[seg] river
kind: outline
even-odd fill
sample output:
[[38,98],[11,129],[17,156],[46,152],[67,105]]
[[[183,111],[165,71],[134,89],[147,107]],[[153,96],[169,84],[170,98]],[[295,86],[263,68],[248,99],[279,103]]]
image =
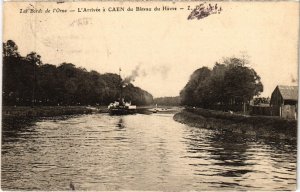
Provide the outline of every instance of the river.
[[166,191],[209,190],[296,190],[296,165],[297,147],[295,142],[285,140],[259,139],[248,136],[191,127],[174,121],[173,114],[153,114],[149,115],[139,114],[124,116],[110,116],[106,114],[92,114],[51,119],[43,119],[31,122],[10,124],[3,124],[2,137],[1,190],[69,190],[71,180],[77,190],[162,190]]

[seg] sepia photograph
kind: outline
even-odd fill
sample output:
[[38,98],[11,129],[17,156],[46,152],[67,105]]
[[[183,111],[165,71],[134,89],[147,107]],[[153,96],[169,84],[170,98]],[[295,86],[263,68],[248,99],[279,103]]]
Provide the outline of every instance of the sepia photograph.
[[1,135],[1,191],[295,191],[297,187],[297,166],[299,27],[299,1],[62,1],[4,1],[3,6]]

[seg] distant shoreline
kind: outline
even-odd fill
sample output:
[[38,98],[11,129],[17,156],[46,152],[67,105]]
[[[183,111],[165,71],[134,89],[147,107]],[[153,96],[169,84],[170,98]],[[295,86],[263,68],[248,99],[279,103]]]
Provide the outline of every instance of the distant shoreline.
[[[69,115],[79,115],[83,114],[102,113],[109,113],[107,106],[33,106],[35,107],[27,106],[2,106],[2,119],[30,119],[48,117],[55,117]],[[137,112],[140,113],[151,113],[151,112],[147,110],[153,108],[153,106],[138,106],[137,108]],[[180,110],[176,109],[178,110],[172,110],[167,112],[177,112]]]
[[277,117],[271,116],[245,116],[238,114],[231,114],[219,111],[208,110],[202,109],[185,109],[180,112],[175,114],[173,118],[175,121],[195,127],[202,128],[220,130],[226,130],[231,132],[236,133],[251,135],[257,137],[272,137],[282,139],[297,140],[297,120],[288,120]]
[[2,106],[2,118],[4,119],[17,118],[23,118],[21,119],[28,118],[51,117],[67,115],[89,114],[96,112],[103,112],[105,107],[93,108],[86,106],[33,106],[35,107],[27,106],[15,106],[17,107],[11,106]]

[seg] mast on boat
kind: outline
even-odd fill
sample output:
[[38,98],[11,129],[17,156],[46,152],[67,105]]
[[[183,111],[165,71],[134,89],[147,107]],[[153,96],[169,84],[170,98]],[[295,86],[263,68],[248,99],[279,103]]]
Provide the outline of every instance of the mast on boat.
[[123,103],[122,96],[123,98],[122,93],[123,86],[122,83],[121,72],[121,68],[119,68],[119,72],[120,84],[120,96],[119,101],[122,106],[123,104]]

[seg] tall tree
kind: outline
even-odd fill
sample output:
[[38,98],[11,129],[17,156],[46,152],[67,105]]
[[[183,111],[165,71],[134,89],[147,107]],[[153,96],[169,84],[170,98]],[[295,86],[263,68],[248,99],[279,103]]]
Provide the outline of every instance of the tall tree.
[[198,106],[203,104],[204,105],[206,95],[205,94],[206,89],[205,84],[206,86],[207,80],[211,75],[211,71],[208,67],[204,67],[197,69],[190,77],[190,79],[186,85],[180,93],[181,103],[185,105],[194,105]]
[[16,57],[20,57],[20,55],[18,51],[18,47],[14,41],[10,40],[9,40],[5,43],[3,43],[3,57],[11,57],[9,56]]
[[244,112],[245,110],[245,105],[248,104],[253,97],[259,95],[263,90],[263,86],[260,80],[260,78],[255,71],[255,70],[244,65],[244,63],[241,59],[235,58],[231,58],[228,60],[226,60],[228,69],[225,73],[224,78],[224,93],[227,100],[231,105],[238,104],[243,104],[244,106]]
[[33,74],[32,91],[32,106],[34,106],[36,102],[36,94],[37,78],[37,66],[38,66],[42,64],[41,58],[40,54],[39,56],[36,52],[30,52],[26,57],[25,59],[33,66]]
[[222,63],[216,63],[213,69],[211,70],[205,67],[198,69],[192,74],[190,79],[184,88],[180,93],[182,104],[193,106],[198,106],[206,108],[213,108],[219,106],[218,108],[223,108],[230,109],[235,106],[244,106],[245,111],[245,107],[254,96],[258,96],[263,90],[263,86],[258,75],[255,70],[247,66],[246,65],[250,62],[244,58],[241,59],[234,57],[224,59]]

